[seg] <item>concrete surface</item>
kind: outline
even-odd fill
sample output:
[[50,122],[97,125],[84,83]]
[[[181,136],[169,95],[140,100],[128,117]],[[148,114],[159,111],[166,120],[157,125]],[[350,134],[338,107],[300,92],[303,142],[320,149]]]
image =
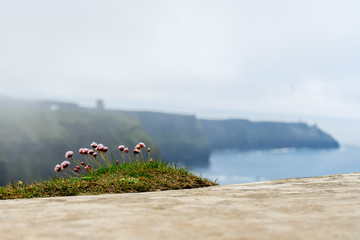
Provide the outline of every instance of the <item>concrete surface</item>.
[[278,239],[360,239],[360,173],[325,176],[321,177],[290,179],[244,184],[228,185],[197,189],[129,194],[118,194],[91,196],[65,197],[37,199],[4,200],[0,201],[0,239],[116,239]]

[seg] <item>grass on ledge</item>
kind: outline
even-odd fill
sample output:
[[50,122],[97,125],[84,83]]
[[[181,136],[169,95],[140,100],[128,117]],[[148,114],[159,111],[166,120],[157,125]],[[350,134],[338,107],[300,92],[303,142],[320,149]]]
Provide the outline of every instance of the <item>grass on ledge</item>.
[[203,187],[217,185],[217,183],[197,176],[186,169],[173,164],[160,161],[155,161],[151,162],[133,162],[101,168],[96,171],[90,173],[86,176],[82,177],[67,178],[54,176],[51,180],[36,182],[32,184],[10,184],[4,187],[0,187],[0,199],[10,199],[24,198],[47,197],[84,195],[92,195],[110,193],[129,193],[153,191],[159,191],[175,189],[182,189]]

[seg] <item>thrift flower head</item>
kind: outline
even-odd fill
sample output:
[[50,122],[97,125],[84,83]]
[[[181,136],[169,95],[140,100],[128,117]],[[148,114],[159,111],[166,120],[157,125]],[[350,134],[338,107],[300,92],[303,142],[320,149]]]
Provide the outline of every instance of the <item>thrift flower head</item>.
[[88,152],[88,154],[93,155],[94,152],[91,148]]
[[84,149],[82,148],[79,149],[79,154],[84,154]]
[[102,151],[104,147],[103,144],[98,144],[96,150],[101,151]]
[[141,150],[141,148],[139,144],[135,146],[135,149]]
[[149,148],[148,147],[147,152],[150,153],[151,149]]
[[108,150],[108,147],[104,147],[103,150],[105,152],[109,151]]
[[125,149],[124,145],[121,145],[117,148],[121,151],[123,151]]
[[66,158],[71,158],[73,155],[73,151],[67,151],[65,155]]
[[143,142],[139,142],[139,144],[137,144],[141,147],[139,148],[144,148],[145,146],[145,144]]
[[88,165],[85,166],[85,168],[88,172],[91,168],[90,164],[89,163]]
[[74,168],[73,172],[74,171],[75,172],[79,172],[79,169],[78,168]]
[[70,164],[70,162],[68,161],[63,161],[61,164],[61,169],[66,169]]
[[95,151],[92,156],[95,158],[97,157],[97,153]]
[[87,155],[89,150],[88,148],[84,148],[83,151],[84,154]]
[[81,165],[85,165],[85,162],[81,162]]
[[96,148],[98,146],[97,143],[93,142],[92,141],[91,146],[92,148]]
[[127,153],[130,151],[128,150],[130,149],[126,148],[123,150]]
[[61,165],[59,164],[57,164],[54,169],[55,172],[61,172]]
[[133,150],[134,155],[136,155],[136,154],[140,153],[140,150],[136,149]]

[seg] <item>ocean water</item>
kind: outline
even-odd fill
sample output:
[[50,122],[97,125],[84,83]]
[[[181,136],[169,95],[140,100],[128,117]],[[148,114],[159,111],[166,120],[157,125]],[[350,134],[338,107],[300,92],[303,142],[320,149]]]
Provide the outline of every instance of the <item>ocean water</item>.
[[278,179],[298,177],[308,177],[343,173],[360,172],[360,147],[352,146],[343,146],[338,149],[319,150],[309,149],[296,149],[288,148],[259,151],[244,151],[226,150],[213,152],[210,156],[210,163],[209,167],[200,169],[190,169],[206,178],[214,180],[221,184],[228,184],[243,183]]

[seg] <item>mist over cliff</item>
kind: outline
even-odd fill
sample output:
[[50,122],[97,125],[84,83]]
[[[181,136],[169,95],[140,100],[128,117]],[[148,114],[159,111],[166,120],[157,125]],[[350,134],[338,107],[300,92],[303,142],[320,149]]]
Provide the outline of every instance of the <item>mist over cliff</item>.
[[130,148],[134,147],[137,142],[142,141],[152,148],[152,154],[182,165],[200,167],[205,167],[209,164],[208,159],[211,151],[225,149],[235,149],[246,150],[290,147],[301,148],[335,148],[340,146],[336,140],[316,126],[310,126],[304,123],[256,122],[241,119],[223,120],[201,120],[191,115],[169,114],[164,113],[105,110],[100,103],[96,109],[82,108],[75,104],[46,101],[25,101],[2,98],[0,128],[0,184],[3,185],[12,180],[23,180],[28,181],[53,176],[53,167],[58,163],[64,160],[64,154],[68,149],[76,152],[81,147],[88,147],[93,140],[108,145],[116,160],[120,156],[117,150],[117,145],[124,144]]

